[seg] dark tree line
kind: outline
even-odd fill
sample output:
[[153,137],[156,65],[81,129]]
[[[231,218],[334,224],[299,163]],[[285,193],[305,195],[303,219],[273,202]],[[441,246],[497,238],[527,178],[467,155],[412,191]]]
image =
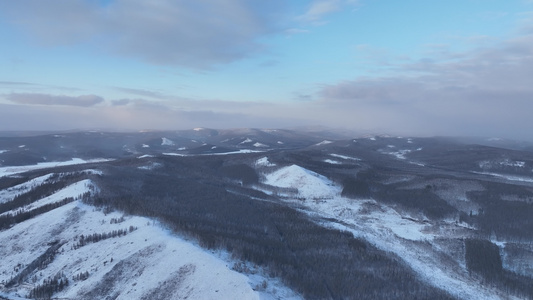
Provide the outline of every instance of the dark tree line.
[[497,286],[502,290],[512,294],[531,299],[533,299],[533,279],[525,276],[519,275],[504,269],[502,265],[502,260],[500,254],[499,247],[488,240],[476,239],[465,239],[465,258],[468,270],[479,275],[489,283]]
[[58,240],[51,243],[50,247],[42,254],[26,266],[27,267],[5,284],[7,288],[11,287],[17,284],[24,282],[31,273],[38,269],[43,269],[54,260],[55,256],[57,253],[58,249],[62,247],[66,243],[63,241]]
[[522,240],[533,240],[533,203],[525,201],[507,201],[502,199],[507,195],[512,195],[519,198],[524,198],[533,197],[533,192],[524,187],[508,184],[496,183],[492,183],[486,183],[484,191],[469,192],[468,197],[479,204],[482,208],[483,213],[476,216],[465,218],[471,223],[478,225],[485,234],[487,236],[494,234],[499,238],[506,240],[510,239],[519,241]]
[[417,189],[405,189],[402,184],[383,184],[379,182],[384,179],[383,175],[371,170],[358,173],[356,177],[345,177],[342,181],[343,186],[342,195],[346,197],[357,198],[372,198],[382,203],[397,204],[407,210],[423,212],[428,218],[443,218],[454,215],[458,213],[457,209],[435,194],[429,186]]
[[65,277],[62,273],[58,273],[52,278],[45,279],[42,284],[38,285],[31,290],[28,296],[29,298],[38,299],[51,299],[54,293],[60,292],[69,285],[69,281],[67,277]]
[[80,235],[80,236],[77,243],[73,245],[73,249],[77,249],[91,243],[96,243],[103,240],[111,238],[121,237],[136,230],[138,228],[130,225],[129,229],[124,229],[114,230],[110,232],[106,233],[95,233],[87,235]]
[[43,183],[39,185],[27,192],[16,196],[13,200],[6,202],[0,204],[0,214],[5,212],[19,208],[51,195],[73,183],[80,179],[82,175],[78,174],[74,174],[58,175],[56,174]]
[[13,214],[9,213],[0,217],[0,230],[6,229],[15,224],[23,222],[37,216],[50,211],[74,201],[74,198],[70,197],[56,202],[44,205],[29,211],[25,211],[22,209],[20,209]]

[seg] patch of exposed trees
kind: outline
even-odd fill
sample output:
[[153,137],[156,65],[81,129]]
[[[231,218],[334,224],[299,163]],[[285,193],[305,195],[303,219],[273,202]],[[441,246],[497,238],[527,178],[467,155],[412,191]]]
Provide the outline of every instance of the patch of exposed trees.
[[87,235],[80,235],[77,243],[73,245],[73,249],[77,249],[91,243],[96,243],[106,239],[120,237],[124,236],[136,230],[138,228],[130,225],[129,229],[123,229],[115,230],[105,233],[95,233]]
[[62,200],[52,203],[46,204],[32,210],[27,211],[20,209],[14,213],[10,213],[0,216],[0,230],[6,229],[15,224],[23,222],[32,218],[50,211],[74,201],[75,198],[69,197]]
[[25,281],[31,273],[38,269],[43,269],[47,267],[54,259],[57,252],[65,243],[65,241],[60,241],[58,240],[51,243],[49,248],[42,254],[25,267],[22,271],[10,280],[6,285],[8,288],[21,283]]
[[58,273],[53,277],[45,279],[42,284],[35,286],[30,292],[28,296],[29,298],[38,299],[51,299],[54,294],[61,291],[69,285],[69,281],[67,277],[62,273]]
[[510,294],[530,299],[533,299],[533,287],[531,278],[514,273],[503,268],[500,254],[499,247],[487,240],[477,239],[465,239],[465,258],[467,267],[469,271],[481,277],[488,284],[495,285],[500,289]]

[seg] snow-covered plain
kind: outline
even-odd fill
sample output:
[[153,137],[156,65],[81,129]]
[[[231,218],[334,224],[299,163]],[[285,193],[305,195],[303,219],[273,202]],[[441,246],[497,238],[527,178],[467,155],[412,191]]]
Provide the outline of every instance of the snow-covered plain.
[[4,167],[0,168],[0,177],[9,176],[22,173],[29,171],[41,169],[57,167],[62,166],[74,165],[92,163],[111,161],[113,159],[105,159],[101,158],[93,159],[86,160],[78,158],[73,158],[69,161],[55,162],[51,162],[39,163],[34,165],[16,166],[12,166]]
[[422,279],[435,286],[444,290],[461,299],[509,299],[509,295],[499,295],[495,289],[483,285],[470,277],[463,262],[449,258],[434,241],[439,238],[462,238],[461,233],[472,229],[461,223],[457,223],[452,219],[435,224],[424,218],[417,218],[401,214],[391,207],[378,203],[372,199],[363,199],[357,200],[345,198],[340,195],[341,189],[325,177],[296,165],[291,165],[265,175],[265,179],[263,183],[282,188],[290,188],[297,189],[297,193],[281,195],[286,201],[299,203],[307,208],[307,213],[313,216],[332,218],[338,221],[321,221],[323,225],[351,232],[357,237],[363,238],[382,250],[393,253],[405,261]]

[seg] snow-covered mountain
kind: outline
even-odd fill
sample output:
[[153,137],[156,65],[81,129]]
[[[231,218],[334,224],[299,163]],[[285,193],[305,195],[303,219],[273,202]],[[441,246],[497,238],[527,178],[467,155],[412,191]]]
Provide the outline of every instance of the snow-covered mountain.
[[533,295],[533,222],[533,151],[470,142],[465,139],[370,136],[345,138],[326,133],[252,129],[218,130],[197,128],[189,131],[125,133],[88,132],[0,138],[0,299],[58,298],[63,299],[410,299],[531,299]]

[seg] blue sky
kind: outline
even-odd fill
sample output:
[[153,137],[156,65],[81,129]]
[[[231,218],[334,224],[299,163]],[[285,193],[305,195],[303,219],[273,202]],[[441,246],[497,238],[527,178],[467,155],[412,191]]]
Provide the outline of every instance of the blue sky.
[[181,129],[201,126],[218,128],[323,126],[356,130],[360,132],[411,135],[478,135],[533,139],[527,129],[533,127],[533,84],[533,0],[458,0],[436,1],[410,0],[194,0],[50,0],[0,0],[0,130],[58,130],[100,128],[123,130],[156,129]]

